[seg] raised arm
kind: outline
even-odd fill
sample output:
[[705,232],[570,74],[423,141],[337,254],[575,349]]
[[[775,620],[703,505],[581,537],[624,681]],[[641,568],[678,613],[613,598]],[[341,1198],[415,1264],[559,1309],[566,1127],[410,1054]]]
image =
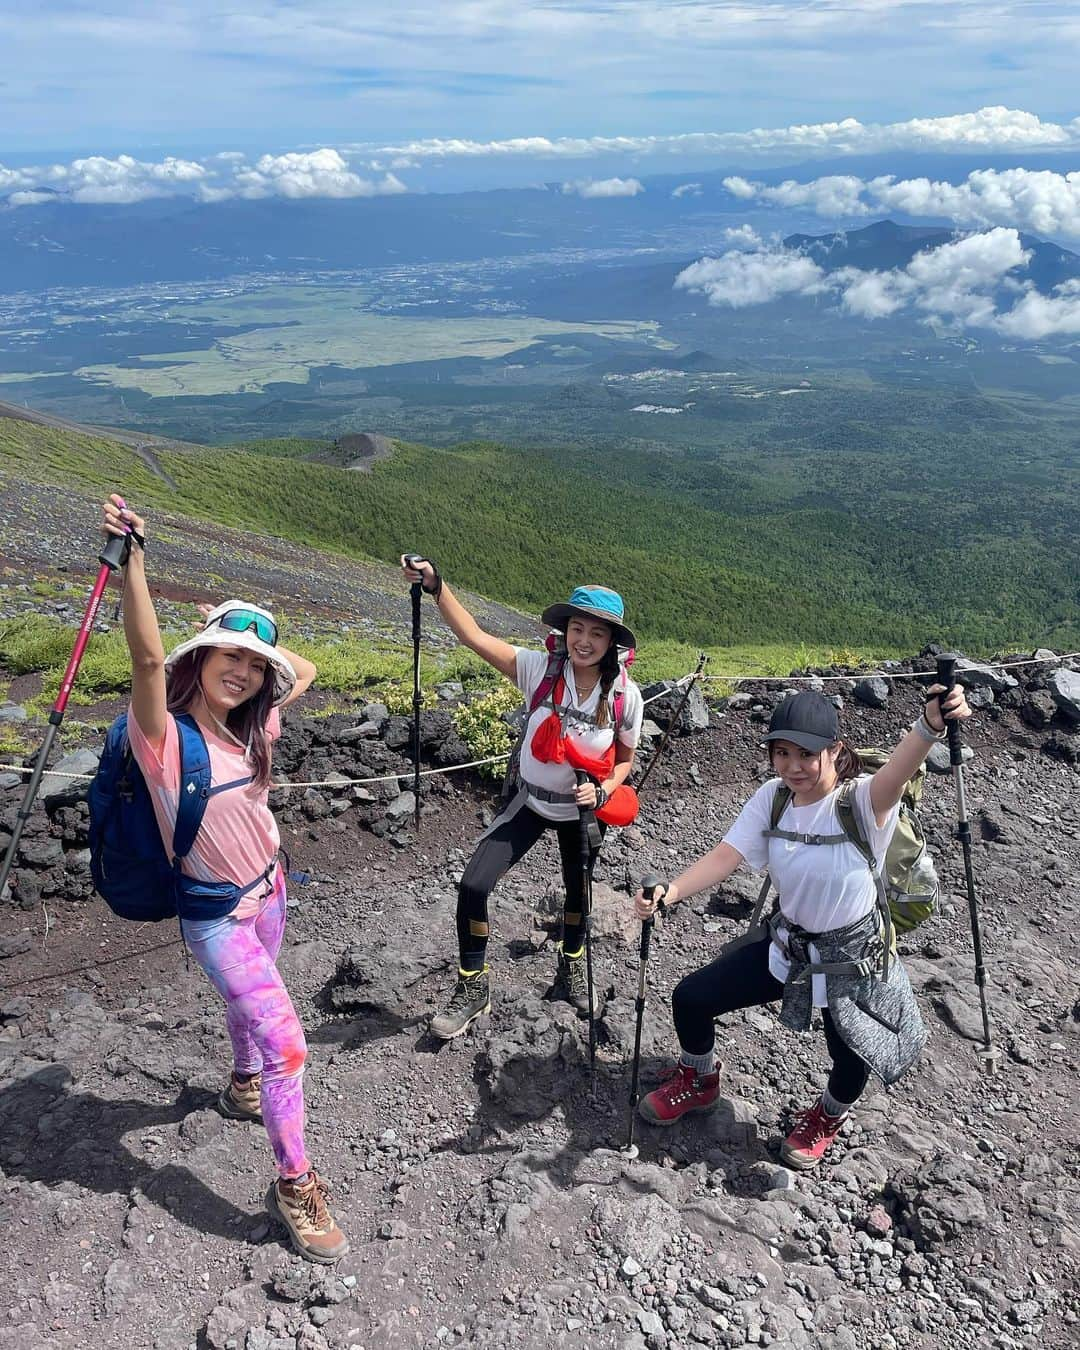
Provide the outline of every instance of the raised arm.
[[287,697],[280,706],[285,707],[296,701],[313,683],[317,675],[317,667],[313,662],[286,648],[279,643],[276,650],[292,665],[297,677],[295,685]]
[[[123,624],[132,664],[132,710],[139,727],[156,751],[160,751],[167,727],[166,686],[164,668],[164,652],[157,620],[145,575],[145,556],[142,548],[133,542],[126,567],[123,600]],[[128,525],[145,538],[145,524],[142,518],[124,506],[122,498],[113,493],[103,505],[103,532],[114,535],[128,535]]]
[[486,632],[460,602],[428,559],[417,559],[414,568],[402,555],[401,562],[405,577],[411,584],[420,582],[425,592],[432,595],[441,615],[460,642],[485,660],[508,679],[514,680],[516,673],[516,650],[508,643]]
[[883,826],[891,810],[901,798],[905,784],[924,762],[933,744],[945,735],[945,720],[964,720],[972,715],[961,686],[955,685],[942,702],[940,695],[945,692],[943,685],[933,685],[928,691],[931,695],[924,712],[897,746],[890,758],[873,776],[870,788],[870,799],[878,826]]

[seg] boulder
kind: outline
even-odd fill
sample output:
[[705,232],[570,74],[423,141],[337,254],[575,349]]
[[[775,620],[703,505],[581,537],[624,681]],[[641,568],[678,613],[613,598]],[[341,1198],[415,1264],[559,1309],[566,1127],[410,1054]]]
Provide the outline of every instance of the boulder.
[[1080,673],[1062,668],[1054,672],[1047,680],[1047,685],[1054,702],[1066,718],[1073,724],[1080,724]]
[[[929,772],[945,775],[951,774],[950,752],[946,742],[936,742],[931,748],[927,757],[926,766]],[[971,747],[963,746],[961,750],[962,763],[966,763],[973,758],[974,753]]]
[[968,690],[982,687],[988,688],[995,694],[1003,693],[1007,690],[1017,687],[1017,680],[1000,668],[974,662],[964,657],[958,657],[956,665],[956,680]]
[[878,675],[861,679],[856,683],[853,694],[856,701],[865,706],[881,709],[887,707],[890,694],[890,686],[888,681]]
[[[663,729],[667,729],[671,724],[686,692],[685,686],[669,679],[646,686],[642,691],[647,704],[649,717]],[[709,711],[699,684],[696,680],[692,685],[674,729],[674,734],[686,734],[707,729],[709,725]]]
[[1038,690],[1027,695],[1020,706],[1019,714],[1025,724],[1035,729],[1042,729],[1050,722],[1054,714],[1056,705],[1050,693],[1044,690]]
[[395,750],[403,750],[411,744],[412,730],[410,719],[402,716],[390,716],[382,727],[382,737],[388,748]]
[[[62,757],[41,779],[40,796],[48,808],[54,801],[83,799],[87,795],[90,778],[96,773],[99,761],[99,754],[88,749],[81,749]],[[84,777],[60,777],[59,774],[80,775]]]

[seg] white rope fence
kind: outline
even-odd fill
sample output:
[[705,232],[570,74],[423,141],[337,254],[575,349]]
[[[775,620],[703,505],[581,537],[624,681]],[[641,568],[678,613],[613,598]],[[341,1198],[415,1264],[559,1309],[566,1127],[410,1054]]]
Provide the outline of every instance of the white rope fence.
[[[644,706],[668,696],[674,691],[694,681],[763,682],[786,684],[844,681],[870,677],[896,681],[926,677],[928,672],[909,672],[887,673],[867,670],[856,675],[814,676],[793,677],[764,674],[707,675],[694,671],[673,680],[669,688],[644,700]],[[415,771],[410,768],[399,773],[353,779],[341,777],[329,780],[271,783],[271,790],[303,789],[325,787],[341,788],[412,779]],[[1080,657],[1080,652],[1071,652],[1053,658],[1039,659],[1033,658],[1005,663],[990,663],[974,665],[971,670],[1000,670],[1032,665],[1052,665]],[[420,772],[420,777],[436,776],[480,767],[508,760],[511,755],[507,753]],[[90,780],[94,774],[79,774],[46,769],[43,776],[75,780]],[[15,764],[0,764],[0,770],[30,775],[34,768]]]

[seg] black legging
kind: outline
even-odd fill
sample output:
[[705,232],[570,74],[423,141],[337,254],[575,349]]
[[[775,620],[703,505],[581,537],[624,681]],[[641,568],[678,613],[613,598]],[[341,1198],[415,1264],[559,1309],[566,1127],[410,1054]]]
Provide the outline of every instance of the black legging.
[[[706,1055],[714,1046],[714,1019],[728,1012],[781,1000],[784,986],[768,970],[769,937],[760,940],[725,954],[683,979],[674,990],[672,1003],[675,1025],[681,1047],[692,1055]],[[842,1041],[828,1008],[823,1010],[825,1036],[832,1063],[827,1090],[835,1100],[847,1103],[857,1101],[871,1076],[869,1066]]]
[[[465,870],[460,884],[456,919],[461,969],[468,971],[479,970],[484,964],[489,932],[488,897],[501,877],[523,857],[547,830],[557,831],[566,899],[563,920],[563,942],[565,950],[575,954],[583,944],[581,830],[580,821],[555,822],[543,818],[524,804],[511,818],[501,824],[480,842]],[[589,871],[591,876],[599,850],[590,850]],[[602,821],[598,823],[602,837],[606,827]]]

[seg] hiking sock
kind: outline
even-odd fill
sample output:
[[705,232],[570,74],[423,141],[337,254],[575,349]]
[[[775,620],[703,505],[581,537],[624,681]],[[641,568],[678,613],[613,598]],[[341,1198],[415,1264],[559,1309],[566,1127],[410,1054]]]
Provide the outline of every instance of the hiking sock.
[[459,914],[457,921],[457,932],[459,947],[459,965],[462,972],[475,973],[483,970],[486,961],[489,927],[486,920],[469,919]]
[[584,945],[582,945],[580,949],[576,951],[567,950],[565,943],[561,944],[564,957],[570,960],[579,960],[584,953]]
[[295,1177],[287,1178],[281,1178],[285,1183],[294,1187],[304,1186],[310,1180],[310,1173],[306,1172]]
[[583,917],[581,911],[564,910],[561,941],[564,953],[568,956],[572,954],[580,955],[584,945],[584,936]]
[[834,1117],[846,1115],[856,1103],[852,1102],[843,1102],[834,1097],[827,1088],[822,1091],[821,1100],[822,1107],[829,1116]]
[[715,1052],[711,1049],[703,1054],[699,1055],[692,1054],[683,1049],[680,1055],[680,1063],[695,1070],[699,1076],[708,1075],[715,1071]]

